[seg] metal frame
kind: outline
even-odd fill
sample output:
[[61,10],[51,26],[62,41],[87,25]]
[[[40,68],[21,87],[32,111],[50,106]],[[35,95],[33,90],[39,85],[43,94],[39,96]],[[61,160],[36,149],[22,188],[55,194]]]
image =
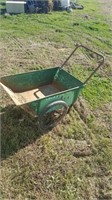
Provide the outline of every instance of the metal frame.
[[60,68],[62,69],[67,62],[76,51],[77,49],[82,47],[82,48],[86,49],[86,50],[91,52],[97,55],[98,56],[100,56],[102,60],[100,62],[97,67],[90,75],[85,81],[83,84],[85,85],[96,72],[101,66],[102,65],[104,64],[104,56],[92,50],[85,46],[80,44],[76,44],[76,47],[72,52],[61,66]]

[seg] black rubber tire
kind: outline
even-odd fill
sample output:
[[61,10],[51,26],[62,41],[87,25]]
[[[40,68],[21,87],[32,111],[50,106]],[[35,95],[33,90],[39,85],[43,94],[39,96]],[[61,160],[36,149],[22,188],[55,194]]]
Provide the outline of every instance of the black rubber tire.
[[[52,128],[66,115],[68,111],[68,107],[66,103],[64,101],[60,100],[53,102],[47,105],[43,110],[39,116],[39,127],[44,130],[46,130],[50,128]],[[44,116],[48,113],[50,117],[51,116],[53,112],[49,112],[50,109],[56,106],[62,106],[64,109],[62,115],[59,116],[55,121],[51,122],[48,124],[46,124],[44,120]],[[55,108],[54,111],[56,111]]]

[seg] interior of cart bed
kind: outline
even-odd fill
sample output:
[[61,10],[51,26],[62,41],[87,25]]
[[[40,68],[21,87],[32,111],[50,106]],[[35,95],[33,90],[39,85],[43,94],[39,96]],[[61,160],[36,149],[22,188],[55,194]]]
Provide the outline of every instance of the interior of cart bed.
[[44,98],[47,96],[52,95],[57,93],[62,92],[69,89],[82,86],[82,83],[64,70],[59,68],[60,67],[55,67],[57,68],[53,68],[42,70],[36,71],[20,74],[13,75],[7,76],[1,78],[1,84],[6,91],[11,97],[17,105],[28,103],[39,99]]

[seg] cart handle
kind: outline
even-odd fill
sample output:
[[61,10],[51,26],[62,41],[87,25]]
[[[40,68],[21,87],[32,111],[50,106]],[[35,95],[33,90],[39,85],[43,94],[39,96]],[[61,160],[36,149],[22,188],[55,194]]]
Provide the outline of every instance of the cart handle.
[[102,65],[104,64],[104,56],[92,50],[87,47],[84,46],[80,44],[76,44],[76,47],[72,52],[61,66],[60,68],[62,69],[63,67],[75,52],[77,49],[81,47],[86,49],[87,50],[92,52],[98,56],[102,57],[101,58],[101,60],[98,65],[98,66],[90,75],[85,81],[84,83],[85,85],[96,72],[101,66]]

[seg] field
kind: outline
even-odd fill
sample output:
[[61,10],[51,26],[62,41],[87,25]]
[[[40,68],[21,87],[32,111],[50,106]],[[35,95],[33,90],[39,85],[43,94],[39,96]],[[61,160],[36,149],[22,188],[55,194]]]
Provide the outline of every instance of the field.
[[[84,6],[84,10],[74,10],[70,13],[66,12],[54,12],[47,14],[31,14],[9,15],[1,15],[0,25],[1,37],[0,41],[1,59],[0,63],[1,71],[1,76],[31,71],[61,65],[74,48],[76,43],[80,43],[99,53],[103,54],[105,58],[105,62],[103,66],[89,82],[84,89],[69,113],[53,130],[44,132],[40,131],[38,127],[38,118],[34,118],[21,109],[15,106],[12,101],[1,87],[0,105],[1,109],[1,199],[6,200],[98,200],[112,199],[111,186],[112,151],[111,144],[111,112],[112,108],[111,79],[112,53],[112,16],[111,9],[112,1],[108,0],[108,5],[106,0],[81,0],[78,2]],[[95,62],[89,58],[87,52],[80,50],[68,63],[66,67],[71,73],[83,81],[87,78],[94,68]]]

